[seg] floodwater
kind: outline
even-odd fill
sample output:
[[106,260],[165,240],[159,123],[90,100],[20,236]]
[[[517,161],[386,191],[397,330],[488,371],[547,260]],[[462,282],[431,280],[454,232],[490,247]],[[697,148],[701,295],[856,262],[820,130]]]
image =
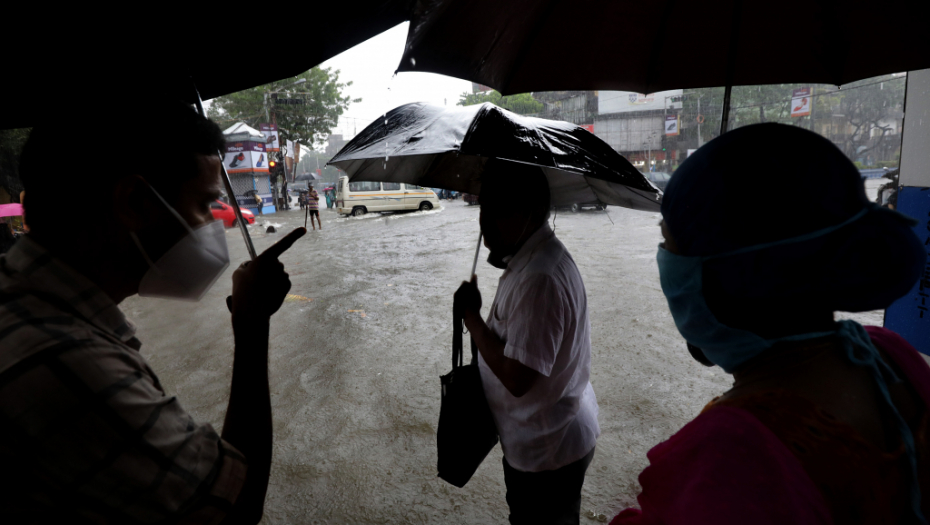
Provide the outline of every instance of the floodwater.
[[[440,376],[451,368],[452,294],[470,270],[479,231],[477,209],[458,200],[433,211],[340,218],[331,210],[322,209],[323,231],[310,231],[282,257],[292,279],[291,295],[271,321],[270,370],[275,439],[273,465],[263,523],[418,523],[469,524],[506,523],[507,510],[500,447],[495,448],[466,487],[460,490],[436,478],[436,431],[440,405]],[[707,401],[727,390],[732,380],[718,368],[706,368],[692,360],[673,323],[659,285],[655,254],[660,238],[659,215],[612,207],[607,212],[560,213],[554,217],[556,233],[574,257],[586,285],[592,331],[592,382],[599,403],[602,434],[583,489],[582,522],[596,523],[635,503],[638,473],[647,465],[646,452],[695,417]],[[133,297],[122,304],[125,312],[136,322],[145,355],[165,386],[195,418],[221,428],[230,384],[233,341],[224,299],[230,292],[232,267],[199,304]],[[263,250],[293,228],[304,225],[301,209],[257,218],[259,223],[276,224],[277,234],[266,234],[263,225],[250,226],[258,250]],[[477,271],[486,316],[501,272],[485,262],[487,251],[483,248]],[[230,228],[226,233],[234,266],[248,258],[238,230]],[[862,323],[881,324],[881,311],[853,316]]]

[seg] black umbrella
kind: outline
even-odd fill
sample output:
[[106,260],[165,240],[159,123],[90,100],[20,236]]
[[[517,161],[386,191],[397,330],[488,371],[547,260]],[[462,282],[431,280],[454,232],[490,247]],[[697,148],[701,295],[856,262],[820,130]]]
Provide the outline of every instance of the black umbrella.
[[191,77],[205,100],[296,75],[410,18],[408,0],[352,0],[313,4],[313,19],[322,21],[312,27],[312,41],[307,41],[306,30],[293,30],[283,23],[298,6],[274,5],[269,13],[258,16],[242,6],[153,6],[134,9],[96,9],[77,4],[49,12],[48,6],[35,2],[14,2],[4,6],[5,23],[4,36],[7,42],[18,42],[16,51],[5,56],[3,95],[0,111],[0,129],[31,127],[42,117],[68,118],[73,107],[89,97],[99,101],[97,118],[106,119],[106,93],[130,94],[139,101],[140,118],[158,118],[144,113],[144,102],[147,97],[173,98],[197,103],[191,89]]
[[570,123],[516,115],[490,103],[452,108],[413,103],[397,107],[363,130],[329,162],[349,174],[349,180],[402,182],[475,194],[480,194],[482,167],[489,157],[540,166],[549,180],[553,206],[598,202],[646,211],[659,211],[661,192],[623,157],[595,135]]
[[416,0],[405,52],[398,70],[434,72],[478,82],[508,94],[536,91],[581,90],[622,90],[648,94],[667,89],[808,82],[839,85],[879,75],[930,67],[925,21],[930,20],[930,3],[922,1],[813,0],[791,3],[760,0],[648,1],[616,0]]

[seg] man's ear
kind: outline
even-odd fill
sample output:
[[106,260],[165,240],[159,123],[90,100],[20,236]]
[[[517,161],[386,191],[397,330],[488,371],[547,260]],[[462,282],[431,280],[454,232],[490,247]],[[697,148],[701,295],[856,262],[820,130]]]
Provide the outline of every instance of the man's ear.
[[123,224],[130,231],[136,231],[153,223],[161,216],[162,206],[157,206],[157,199],[154,192],[145,179],[138,175],[127,175],[116,182],[112,191],[113,201],[114,218]]

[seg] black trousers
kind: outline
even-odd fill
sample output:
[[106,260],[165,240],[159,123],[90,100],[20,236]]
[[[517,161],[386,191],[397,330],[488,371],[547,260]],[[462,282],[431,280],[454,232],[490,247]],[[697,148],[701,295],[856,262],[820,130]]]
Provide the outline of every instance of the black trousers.
[[505,457],[503,461],[506,489],[506,499],[510,509],[509,521],[513,525],[531,524],[536,525],[552,524],[557,525],[578,525],[580,520],[581,492],[586,472],[594,456],[594,448],[588,454],[579,460],[555,470],[538,472],[525,472],[517,470],[510,466]]

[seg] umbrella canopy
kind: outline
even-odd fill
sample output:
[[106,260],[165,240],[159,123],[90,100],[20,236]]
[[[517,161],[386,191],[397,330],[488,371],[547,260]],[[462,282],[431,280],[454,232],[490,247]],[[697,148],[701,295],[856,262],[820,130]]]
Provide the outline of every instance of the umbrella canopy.
[[427,71],[470,80],[498,89],[502,94],[579,89],[616,90],[650,93],[669,89],[806,82],[840,85],[874,76],[930,67],[925,25],[930,15],[930,2],[907,0],[886,0],[879,5],[863,0],[812,0],[800,3],[736,0],[675,1],[589,0],[416,0],[406,48],[398,71]]
[[569,123],[517,115],[489,103],[453,108],[414,103],[400,106],[366,128],[344,147],[329,163],[348,173],[351,181],[402,182],[480,195],[481,175],[487,158],[497,158],[540,166],[549,181],[553,206],[598,202],[647,211],[659,211],[661,193],[629,162],[600,139],[586,130]]
[[40,118],[67,115],[70,107],[83,99],[92,100],[100,109],[96,118],[106,119],[106,94],[119,92],[132,94],[143,108],[146,97],[174,98],[196,103],[191,86],[192,77],[204,100],[294,76],[408,19],[409,0],[356,0],[313,4],[313,18],[324,22],[314,25],[309,45],[304,31],[290,31],[274,19],[284,20],[295,7],[274,6],[274,17],[255,16],[255,6],[229,5],[217,9],[216,5],[130,9],[90,8],[84,5],[63,6],[52,11],[37,2],[18,2],[4,7],[5,20],[22,22],[6,24],[4,36],[10,42],[22,42],[17,51],[6,58],[5,68],[11,81],[5,82],[0,110],[0,129],[34,126]]

